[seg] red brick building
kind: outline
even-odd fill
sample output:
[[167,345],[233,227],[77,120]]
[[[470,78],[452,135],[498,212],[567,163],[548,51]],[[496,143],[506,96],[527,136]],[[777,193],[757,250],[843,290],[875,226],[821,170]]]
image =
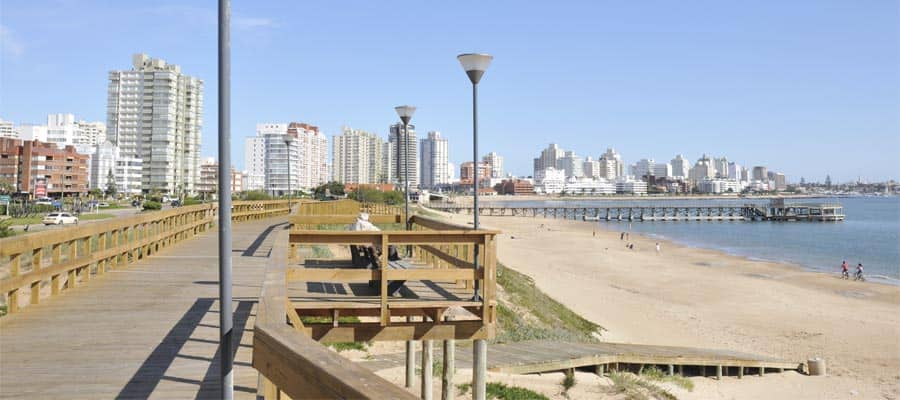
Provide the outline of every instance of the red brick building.
[[532,183],[526,180],[516,179],[507,179],[498,184],[496,189],[499,194],[522,195],[534,194],[534,187]]
[[12,184],[16,193],[26,193],[34,197],[36,186],[41,186],[46,188],[47,197],[59,197],[85,194],[88,190],[88,165],[89,155],[77,153],[74,146],[69,145],[62,149],[57,148],[56,144],[37,141],[23,141],[18,139],[0,138],[0,180]]
[[[460,180],[459,184],[464,186],[473,184],[473,179],[474,171],[473,162],[463,162],[460,166]],[[478,174],[479,186],[483,186],[490,180],[492,173],[491,164],[481,161],[478,164]]]

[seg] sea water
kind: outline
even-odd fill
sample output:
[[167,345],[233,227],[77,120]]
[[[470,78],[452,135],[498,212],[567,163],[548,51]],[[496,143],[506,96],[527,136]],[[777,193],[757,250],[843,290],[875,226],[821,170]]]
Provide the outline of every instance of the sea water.
[[[598,221],[600,226],[616,232],[633,232],[660,238],[688,246],[715,249],[731,254],[762,260],[794,263],[813,270],[838,274],[842,261],[847,260],[853,274],[857,263],[863,263],[867,279],[900,285],[900,197],[850,197],[833,199],[829,198],[788,200],[787,203],[841,203],[846,218],[843,222],[700,221]],[[674,206],[738,206],[750,201],[742,199],[678,200],[646,200],[628,201],[612,200],[521,201],[492,201],[484,206],[557,207],[581,207]],[[763,205],[767,202],[754,201]]]

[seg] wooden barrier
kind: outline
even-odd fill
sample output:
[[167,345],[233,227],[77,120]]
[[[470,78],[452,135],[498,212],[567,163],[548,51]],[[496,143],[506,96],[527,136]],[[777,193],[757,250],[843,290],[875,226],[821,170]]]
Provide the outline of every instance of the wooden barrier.
[[[341,356],[299,331],[304,326],[292,307],[286,294],[287,243],[286,232],[279,232],[268,262],[256,316],[253,340],[253,367],[261,373],[259,396],[267,400],[280,399],[286,395],[293,399],[330,399],[334,398],[357,399],[415,399],[412,394],[396,386],[365,368]],[[290,320],[294,327],[287,325],[285,320]]]
[[[30,291],[28,304],[39,304],[43,298],[60,294],[112,269],[122,268],[133,262],[153,254],[162,249],[206,231],[215,224],[217,213],[217,204],[207,204],[182,207],[88,224],[0,239],[0,267],[4,261],[8,273],[0,279],[0,293],[6,295],[7,313],[19,313],[24,299],[19,293]],[[233,205],[233,221],[243,221],[287,214],[290,210],[286,201],[236,201]],[[49,293],[42,296],[42,285],[49,281]]]

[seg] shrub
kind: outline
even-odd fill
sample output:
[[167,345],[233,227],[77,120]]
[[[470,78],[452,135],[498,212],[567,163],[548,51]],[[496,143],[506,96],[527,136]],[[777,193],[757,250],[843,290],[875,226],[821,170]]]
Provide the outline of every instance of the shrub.
[[185,199],[182,205],[185,206],[195,205],[200,204],[203,202],[194,198],[188,198],[186,199]]
[[561,384],[563,388],[564,393],[567,393],[571,388],[575,386],[576,382],[574,372],[570,370],[565,372],[565,375]]
[[0,221],[0,238],[2,238],[9,237],[14,235],[14,231],[10,228],[10,222],[8,221]]
[[265,200],[270,200],[271,196],[266,193],[266,192],[258,190],[253,190],[255,191],[250,191],[244,192],[242,196],[244,200],[256,201]]
[[[492,382],[486,384],[486,394],[488,399],[511,400],[550,400],[542,394],[541,394],[525,388],[513,386],[509,386],[501,383]],[[457,385],[457,388],[465,395],[471,388],[471,384],[466,383],[464,384]]]
[[628,372],[612,372],[609,377],[613,384],[611,389],[614,394],[624,394],[627,399],[646,400],[644,399],[665,400],[677,400],[676,396],[666,389],[644,378]]
[[156,201],[145,201],[143,204],[143,211],[159,210],[162,208],[162,204],[160,202]]

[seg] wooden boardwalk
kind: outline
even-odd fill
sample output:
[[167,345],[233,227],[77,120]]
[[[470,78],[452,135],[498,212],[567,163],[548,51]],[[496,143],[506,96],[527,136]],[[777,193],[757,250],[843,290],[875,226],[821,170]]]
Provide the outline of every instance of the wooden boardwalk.
[[[760,374],[760,368],[765,368],[764,372],[780,372],[784,370],[796,370],[800,368],[800,363],[763,356],[732,351],[696,348],[612,343],[573,343],[553,341],[527,341],[518,343],[495,344],[488,346],[488,371],[519,374],[561,371],[576,368],[590,368],[601,373],[605,370],[616,369],[638,371],[643,367],[656,366],[664,370],[689,375],[742,375],[746,372]],[[376,370],[402,365],[404,354],[390,354],[376,357],[371,361],[361,362],[364,366]],[[473,354],[467,349],[458,348],[456,358],[464,363],[470,361]]]
[[[213,230],[181,244],[167,248],[124,268],[114,270],[86,285],[77,287],[64,295],[46,299],[22,313],[5,316],[0,321],[0,398],[131,399],[156,398],[163,399],[220,398],[218,387],[218,338],[217,233]],[[234,315],[235,336],[240,339],[235,353],[235,398],[255,399],[258,374],[251,366],[252,327],[265,266],[275,229],[285,229],[286,217],[233,224],[234,252]]]

